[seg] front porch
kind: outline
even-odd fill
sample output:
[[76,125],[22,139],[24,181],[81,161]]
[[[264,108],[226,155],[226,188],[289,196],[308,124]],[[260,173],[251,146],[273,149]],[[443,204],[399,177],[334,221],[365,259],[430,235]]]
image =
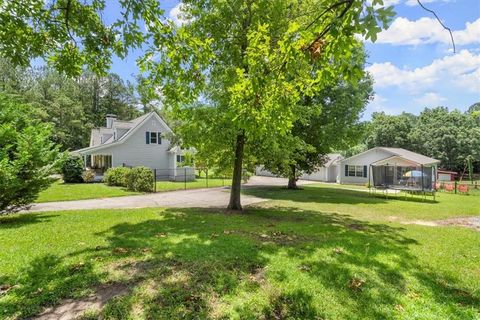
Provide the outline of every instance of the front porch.
[[96,178],[94,178],[100,180],[102,179],[105,172],[107,170],[112,167],[112,155],[102,154],[91,154],[89,155],[84,155],[84,161],[85,169],[94,171],[95,173]]

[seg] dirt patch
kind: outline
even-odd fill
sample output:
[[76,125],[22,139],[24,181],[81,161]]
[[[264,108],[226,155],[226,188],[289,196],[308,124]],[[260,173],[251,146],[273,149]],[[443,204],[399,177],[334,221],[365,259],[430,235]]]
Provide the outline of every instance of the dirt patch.
[[480,231],[480,217],[467,217],[463,218],[454,218],[442,220],[435,221],[421,220],[405,221],[401,223],[406,224],[414,224],[426,226],[433,226],[431,227],[440,226],[457,226],[471,228],[477,231]]
[[70,299],[62,300],[58,306],[48,308],[36,317],[32,318],[38,320],[67,320],[74,319],[78,317],[88,310],[94,311],[101,310],[109,300],[115,297],[126,295],[130,289],[127,285],[120,283],[114,283],[100,286],[96,289],[95,293],[85,298],[76,300]]
[[261,284],[265,282],[265,276],[266,270],[264,269],[266,268],[260,267],[253,269],[249,276],[249,280],[256,283]]

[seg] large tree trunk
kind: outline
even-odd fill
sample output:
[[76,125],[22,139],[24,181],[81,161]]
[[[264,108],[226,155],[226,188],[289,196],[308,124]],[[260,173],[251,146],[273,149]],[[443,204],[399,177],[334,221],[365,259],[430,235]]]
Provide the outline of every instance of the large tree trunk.
[[287,188],[290,189],[297,189],[297,180],[298,180],[296,176],[296,169],[295,165],[292,165],[291,168],[291,173],[289,176],[288,184]]
[[242,210],[241,201],[241,197],[240,190],[241,192],[242,172],[242,167],[244,151],[245,137],[243,132],[237,135],[234,166],[232,184],[229,204],[227,208],[230,210]]

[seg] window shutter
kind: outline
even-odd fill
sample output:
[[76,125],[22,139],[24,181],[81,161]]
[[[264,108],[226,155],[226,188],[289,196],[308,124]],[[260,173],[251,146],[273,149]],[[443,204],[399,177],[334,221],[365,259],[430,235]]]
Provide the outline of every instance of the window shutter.
[[348,176],[348,165],[345,165],[345,176]]
[[364,165],[363,170],[363,177],[365,177],[366,179],[367,175],[368,169],[366,165]]
[[146,144],[150,144],[150,133],[148,130],[146,133]]
[[161,136],[161,132],[156,133],[158,134],[157,141],[158,144],[161,144],[162,143]]

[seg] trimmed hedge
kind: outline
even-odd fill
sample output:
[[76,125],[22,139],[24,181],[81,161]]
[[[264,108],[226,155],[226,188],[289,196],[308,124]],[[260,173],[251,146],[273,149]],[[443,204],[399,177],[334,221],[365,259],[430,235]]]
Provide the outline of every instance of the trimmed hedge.
[[110,168],[106,171],[104,175],[103,180],[107,185],[112,186],[118,186],[127,187],[127,183],[126,181],[127,175],[131,169],[126,167],[117,167],[113,168]]
[[84,171],[83,166],[83,160],[80,156],[71,154],[63,163],[61,168],[62,176],[63,174],[63,179],[65,183],[80,183],[84,181],[82,177],[83,171]]
[[136,167],[127,172],[126,178],[126,184],[127,190],[141,192],[153,192],[154,184],[154,176],[152,170],[146,167]]

